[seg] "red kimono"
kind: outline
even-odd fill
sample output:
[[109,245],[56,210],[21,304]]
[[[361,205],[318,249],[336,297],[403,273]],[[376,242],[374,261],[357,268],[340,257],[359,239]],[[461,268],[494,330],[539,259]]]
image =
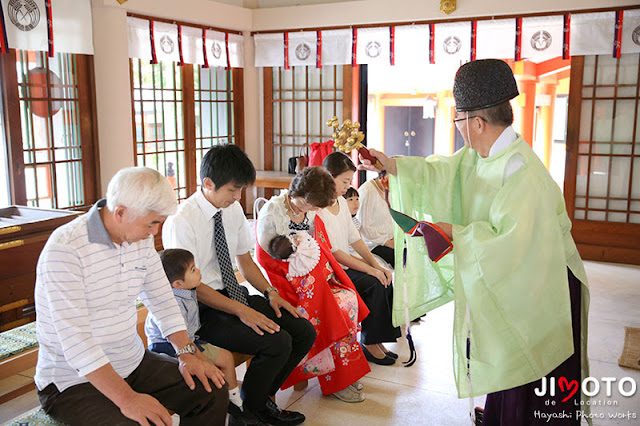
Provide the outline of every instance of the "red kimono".
[[299,309],[314,326],[317,336],[314,344],[307,356],[294,370],[282,386],[285,389],[299,382],[314,377],[318,377],[323,394],[328,395],[345,388],[369,372],[370,368],[357,340],[358,325],[370,312],[355,289],[354,285],[331,253],[331,249],[322,220],[316,215],[315,224],[315,238],[320,248],[320,260],[310,273],[301,277],[288,277],[288,262],[271,258],[257,243],[256,248],[257,260],[267,272],[271,284],[278,289],[280,296]]

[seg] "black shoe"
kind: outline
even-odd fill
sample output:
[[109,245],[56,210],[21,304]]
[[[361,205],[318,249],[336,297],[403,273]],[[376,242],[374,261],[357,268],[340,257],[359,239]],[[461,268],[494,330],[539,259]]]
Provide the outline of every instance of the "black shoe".
[[393,359],[396,360],[398,359],[398,354],[395,353],[391,351],[385,351],[385,355],[388,357]]
[[477,426],[481,426],[483,422],[483,419],[484,409],[479,407],[475,407],[475,420],[476,418],[475,425]]
[[256,412],[256,416],[264,423],[276,426],[294,426],[304,422],[306,417],[302,413],[291,411],[283,410],[277,407],[277,406],[271,399],[267,399],[265,407],[262,411]]
[[372,362],[379,365],[393,365],[396,361],[396,360],[392,358],[385,355],[385,357],[380,359],[381,358],[377,358],[371,354],[369,350],[363,345],[361,345],[364,354],[366,359],[370,362]]
[[244,411],[230,401],[228,405],[229,420],[228,424],[229,426],[264,425],[257,417],[248,410],[245,409]]

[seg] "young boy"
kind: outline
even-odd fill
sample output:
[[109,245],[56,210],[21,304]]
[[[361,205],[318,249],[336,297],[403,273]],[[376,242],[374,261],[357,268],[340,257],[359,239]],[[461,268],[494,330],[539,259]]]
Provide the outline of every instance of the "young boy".
[[[177,301],[186,324],[188,336],[204,354],[210,360],[224,373],[229,389],[229,412],[233,418],[241,416],[242,399],[238,388],[233,357],[229,351],[212,345],[198,338],[196,333],[200,327],[199,310],[196,295],[196,289],[201,283],[201,274],[194,261],[194,257],[189,251],[182,249],[167,249],[159,253],[165,273],[172,286],[174,295]],[[166,338],[162,336],[157,319],[149,312],[145,324],[145,333],[147,337],[149,350],[158,353],[163,353],[175,357],[175,350]]]
[[356,216],[360,207],[359,194],[357,190],[353,187],[349,187],[346,192],[344,196],[347,202],[352,219],[357,229],[360,231],[361,225],[360,221]]

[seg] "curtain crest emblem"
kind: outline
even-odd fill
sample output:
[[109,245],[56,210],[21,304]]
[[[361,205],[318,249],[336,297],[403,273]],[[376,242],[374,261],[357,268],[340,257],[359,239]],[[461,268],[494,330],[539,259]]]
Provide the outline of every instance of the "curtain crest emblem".
[[640,25],[638,25],[633,31],[631,35],[632,39],[632,40],[635,44],[640,46]]
[[443,44],[443,48],[446,53],[451,55],[455,54],[459,51],[460,51],[462,44],[460,39],[456,36],[449,36],[444,40]]
[[212,54],[216,59],[220,59],[222,54],[222,48],[220,44],[216,41],[215,40],[212,44],[211,51],[212,49]]
[[175,47],[175,42],[167,35],[165,35],[161,37],[160,42],[160,46],[163,52],[167,54],[169,54],[173,52]]
[[365,50],[365,52],[369,57],[374,58],[379,56],[381,52],[381,44],[377,41],[371,41],[366,45]]
[[308,59],[311,53],[311,49],[309,45],[306,43],[302,42],[297,45],[295,49],[295,55],[297,59],[302,61]]
[[8,4],[7,10],[10,21],[20,30],[27,32],[33,30],[40,23],[40,11],[35,1],[31,0],[10,0]]
[[552,37],[550,33],[544,30],[536,31],[532,36],[530,41],[532,48],[538,51],[543,51],[550,47],[552,41]]

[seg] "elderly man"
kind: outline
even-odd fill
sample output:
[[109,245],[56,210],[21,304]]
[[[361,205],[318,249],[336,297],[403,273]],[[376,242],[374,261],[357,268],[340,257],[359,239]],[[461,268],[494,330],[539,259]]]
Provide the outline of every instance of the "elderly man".
[[[35,380],[41,405],[49,415],[67,424],[138,424],[173,425],[167,407],[180,415],[181,424],[192,425],[209,424],[224,425],[228,396],[222,373],[199,352],[188,338],[185,325],[153,243],[153,238],[165,218],[176,211],[175,194],[167,180],[154,170],[140,167],[123,169],[114,176],[108,186],[106,200],[99,200],[87,214],[57,229],[50,237],[38,261],[35,294],[39,351]],[[135,300],[138,295],[159,321],[162,332],[172,343],[178,355],[178,360],[146,351],[137,333]]]
[[[457,71],[453,92],[456,104],[455,124],[467,145],[450,157],[404,158],[390,159],[380,152],[371,150],[390,174],[390,190],[394,208],[421,219],[431,217],[452,240],[454,274],[444,258],[445,265],[435,264],[426,259],[423,241],[409,241],[407,269],[396,269],[396,282],[407,281],[412,318],[453,298],[455,302],[454,342],[455,376],[460,397],[488,394],[482,425],[526,425],[544,423],[551,417],[559,424],[580,424],[575,413],[580,393],[563,402],[568,393],[558,392],[554,395],[536,396],[535,389],[547,384],[548,379],[565,377],[568,384],[587,376],[586,323],[589,298],[585,270],[570,233],[571,224],[566,211],[562,193],[529,145],[512,129],[513,115],[509,101],[519,94],[512,71],[504,61],[483,60],[466,63]],[[404,238],[395,238],[399,249],[404,249]],[[366,168],[373,169],[368,161],[363,160]]]

